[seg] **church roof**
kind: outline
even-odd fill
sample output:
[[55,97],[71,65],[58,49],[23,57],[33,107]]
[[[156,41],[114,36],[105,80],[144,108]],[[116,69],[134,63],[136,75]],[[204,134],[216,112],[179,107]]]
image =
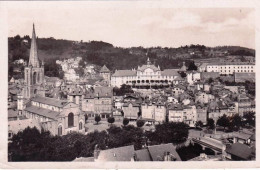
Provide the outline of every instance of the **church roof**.
[[116,70],[114,74],[112,76],[116,77],[131,76],[136,76],[137,75],[135,70]]
[[37,51],[36,37],[34,23],[33,25],[33,29],[31,43],[30,54],[29,61],[29,65],[31,65],[33,67],[40,67],[38,56]]
[[109,74],[110,71],[106,66],[105,64],[100,70],[100,72],[108,72]]
[[38,96],[31,99],[31,101],[33,101],[49,105],[59,107],[64,107],[68,102],[65,100],[61,100],[53,98],[46,97],[42,97]]
[[46,109],[40,107],[34,106],[28,106],[30,107],[26,107],[24,110],[29,112],[34,113],[38,115],[45,116],[43,117],[48,117],[48,118],[56,120],[56,119],[59,114],[60,113],[52,110]]

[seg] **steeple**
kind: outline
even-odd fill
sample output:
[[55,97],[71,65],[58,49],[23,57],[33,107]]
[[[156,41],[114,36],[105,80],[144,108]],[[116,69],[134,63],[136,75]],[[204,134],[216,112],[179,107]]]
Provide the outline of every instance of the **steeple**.
[[147,60],[147,65],[151,65],[151,60],[150,62],[149,56]]
[[38,67],[40,66],[38,57],[37,52],[36,37],[34,23],[33,25],[33,29],[31,43],[30,54],[29,61],[29,65],[31,65],[33,67]]

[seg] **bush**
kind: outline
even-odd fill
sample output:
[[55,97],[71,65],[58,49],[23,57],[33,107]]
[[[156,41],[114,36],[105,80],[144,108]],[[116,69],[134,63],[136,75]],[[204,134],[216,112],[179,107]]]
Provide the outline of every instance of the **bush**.
[[123,125],[125,126],[129,124],[129,119],[128,118],[124,118],[123,121]]
[[137,127],[142,127],[143,126],[145,122],[142,120],[137,120],[136,125],[137,123]]
[[107,119],[108,123],[112,123],[111,124],[115,122],[115,118],[114,117],[110,117]]
[[97,123],[97,125],[100,120],[101,122],[101,118],[98,114],[96,117],[95,115],[95,120]]

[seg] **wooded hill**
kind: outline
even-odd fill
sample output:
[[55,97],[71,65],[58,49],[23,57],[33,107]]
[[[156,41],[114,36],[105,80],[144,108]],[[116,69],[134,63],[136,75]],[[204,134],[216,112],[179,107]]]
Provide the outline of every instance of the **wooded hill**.
[[[98,41],[80,42],[65,40],[57,40],[51,37],[52,38],[38,38],[37,41],[39,58],[44,61],[46,65],[53,65],[53,67],[49,68],[49,76],[55,76],[56,73],[51,73],[53,68],[58,67],[54,64],[56,60],[59,60],[80,56],[89,63],[101,66],[105,65],[112,71],[119,69],[126,69],[137,68],[137,66],[145,63],[148,56],[156,66],[159,65],[161,69],[174,68],[179,68],[185,60],[187,66],[192,59],[201,58],[224,57],[227,55],[248,55],[255,56],[255,50],[237,46],[207,47],[203,45],[195,45],[183,46],[178,48],[158,47],[145,48],[141,47],[132,47],[126,48],[116,47],[109,43]],[[18,34],[17,36],[8,38],[9,50],[8,48],[9,66],[15,60],[20,59],[24,59],[28,62],[30,45],[30,37],[28,36],[20,37]]]

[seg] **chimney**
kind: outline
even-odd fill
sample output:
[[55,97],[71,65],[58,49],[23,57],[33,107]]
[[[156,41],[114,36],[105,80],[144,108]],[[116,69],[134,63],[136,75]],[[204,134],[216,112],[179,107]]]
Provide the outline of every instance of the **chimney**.
[[131,162],[133,162],[137,161],[137,158],[135,153],[134,153],[132,158],[131,156]]
[[96,144],[94,150],[94,158],[95,160],[98,159],[98,158],[100,151],[98,148],[98,144]]
[[168,152],[164,152],[164,161],[171,161],[171,159],[170,152],[166,151]]

